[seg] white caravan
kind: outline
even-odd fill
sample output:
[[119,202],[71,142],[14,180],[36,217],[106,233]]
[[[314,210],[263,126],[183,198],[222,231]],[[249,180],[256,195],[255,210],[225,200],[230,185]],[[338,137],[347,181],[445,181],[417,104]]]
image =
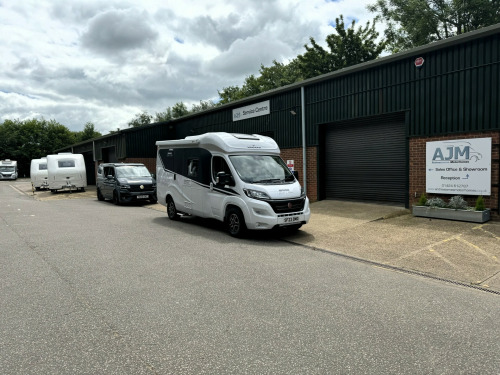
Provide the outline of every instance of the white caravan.
[[86,170],[84,159],[82,154],[62,153],[55,155],[47,155],[48,186],[52,193],[60,189],[75,189],[84,191],[87,185]]
[[309,201],[297,180],[280,157],[280,150],[276,142],[271,138],[259,135],[235,134],[218,132],[186,137],[180,140],[157,141],[157,192],[158,202],[167,207],[167,212],[170,219],[174,220],[181,214],[186,214],[215,219],[225,222],[231,235],[237,237],[243,235],[246,229],[261,230],[283,227],[296,230],[309,221],[310,215]]
[[7,159],[3,160],[0,160],[0,180],[16,180],[18,177],[17,161]]
[[44,189],[48,189],[48,178],[47,161],[46,157],[39,159],[32,159],[30,167],[30,174],[31,180],[33,187],[37,190]]

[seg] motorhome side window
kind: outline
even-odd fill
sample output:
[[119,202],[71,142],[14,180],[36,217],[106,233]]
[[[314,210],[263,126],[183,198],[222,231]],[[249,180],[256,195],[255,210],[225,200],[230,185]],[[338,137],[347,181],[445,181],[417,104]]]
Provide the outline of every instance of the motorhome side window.
[[58,160],[58,167],[61,168],[66,168],[75,167],[75,161],[73,160]]
[[39,164],[39,170],[47,170],[47,164]]
[[228,175],[232,175],[229,167],[227,163],[224,158],[218,156],[214,156],[212,159],[212,173],[213,179],[216,183],[217,181],[217,177],[218,173],[223,172]]
[[197,177],[198,175],[198,159],[188,159],[188,177],[193,178]]

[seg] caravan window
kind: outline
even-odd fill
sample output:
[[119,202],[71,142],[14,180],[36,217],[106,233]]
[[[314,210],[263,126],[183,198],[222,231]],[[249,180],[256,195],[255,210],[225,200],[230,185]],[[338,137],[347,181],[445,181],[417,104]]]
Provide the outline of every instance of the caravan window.
[[43,163],[45,164],[39,164],[39,170],[47,170],[47,164]]
[[68,168],[75,167],[75,160],[59,160],[58,163],[58,167],[61,168]]

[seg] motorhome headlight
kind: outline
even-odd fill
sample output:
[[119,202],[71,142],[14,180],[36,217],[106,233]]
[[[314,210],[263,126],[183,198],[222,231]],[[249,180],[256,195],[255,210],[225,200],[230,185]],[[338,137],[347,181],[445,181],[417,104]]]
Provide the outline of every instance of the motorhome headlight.
[[250,189],[243,189],[246,195],[250,198],[262,200],[266,200],[270,199],[269,195],[264,192],[259,191]]

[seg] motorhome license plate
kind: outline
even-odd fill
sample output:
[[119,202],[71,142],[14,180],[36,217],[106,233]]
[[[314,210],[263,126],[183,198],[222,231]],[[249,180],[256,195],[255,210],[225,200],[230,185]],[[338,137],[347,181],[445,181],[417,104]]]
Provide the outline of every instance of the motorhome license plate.
[[298,216],[292,216],[290,217],[286,217],[282,219],[283,221],[281,222],[285,225],[289,224],[293,224],[299,221],[300,217]]
[[139,195],[138,194],[137,199],[146,199],[150,197],[147,195]]

